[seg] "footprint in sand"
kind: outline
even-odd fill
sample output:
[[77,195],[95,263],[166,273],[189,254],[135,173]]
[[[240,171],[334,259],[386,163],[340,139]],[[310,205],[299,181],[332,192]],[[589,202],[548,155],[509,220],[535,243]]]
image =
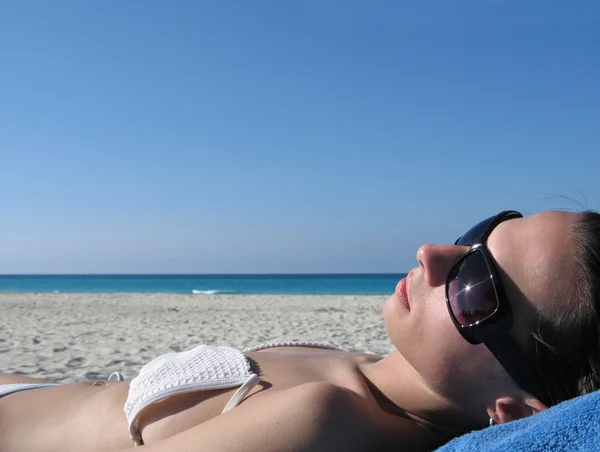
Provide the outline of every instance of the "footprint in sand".
[[69,360],[66,364],[66,366],[71,368],[75,367],[79,367],[84,363],[85,359],[86,358],[81,357],[77,357]]
[[86,373],[85,374],[85,378],[88,380],[103,380],[107,378],[105,374],[100,372],[95,372],[91,371]]

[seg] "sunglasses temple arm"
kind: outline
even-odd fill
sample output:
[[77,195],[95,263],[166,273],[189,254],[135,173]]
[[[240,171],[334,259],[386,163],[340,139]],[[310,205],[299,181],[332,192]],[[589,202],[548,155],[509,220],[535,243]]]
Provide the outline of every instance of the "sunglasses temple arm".
[[529,361],[517,346],[507,333],[497,340],[485,341],[487,347],[517,384],[522,389],[542,402],[548,405],[548,397],[538,376],[533,370]]

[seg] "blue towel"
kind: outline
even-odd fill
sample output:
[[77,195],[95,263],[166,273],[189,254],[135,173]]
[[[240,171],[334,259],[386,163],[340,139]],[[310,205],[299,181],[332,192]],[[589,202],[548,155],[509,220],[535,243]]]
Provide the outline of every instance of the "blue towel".
[[474,451],[513,451],[600,451],[600,390],[592,393],[562,403],[530,417],[466,434],[453,440],[436,451],[439,452],[459,451],[463,452]]

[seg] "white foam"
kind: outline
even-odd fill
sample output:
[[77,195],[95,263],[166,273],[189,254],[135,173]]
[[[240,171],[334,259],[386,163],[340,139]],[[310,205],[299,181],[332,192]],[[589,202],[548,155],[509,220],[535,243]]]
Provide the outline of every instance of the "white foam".
[[222,293],[232,292],[233,291],[223,290],[199,290],[193,289],[192,292],[194,294],[201,294],[210,295]]

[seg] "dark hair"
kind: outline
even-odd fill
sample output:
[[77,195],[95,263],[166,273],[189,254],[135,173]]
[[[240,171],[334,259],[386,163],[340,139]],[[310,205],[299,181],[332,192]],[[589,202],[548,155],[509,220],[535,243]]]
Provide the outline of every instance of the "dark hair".
[[575,241],[573,249],[576,281],[575,285],[576,289],[568,300],[563,300],[565,308],[560,310],[561,315],[541,312],[531,332],[533,340],[527,352],[539,375],[553,404],[600,389],[600,327],[599,323],[600,303],[600,214],[590,210],[582,212],[580,219],[572,225]]

